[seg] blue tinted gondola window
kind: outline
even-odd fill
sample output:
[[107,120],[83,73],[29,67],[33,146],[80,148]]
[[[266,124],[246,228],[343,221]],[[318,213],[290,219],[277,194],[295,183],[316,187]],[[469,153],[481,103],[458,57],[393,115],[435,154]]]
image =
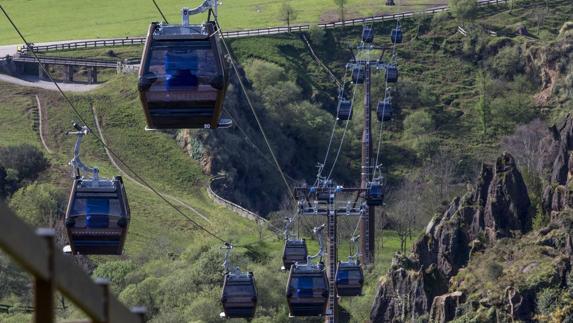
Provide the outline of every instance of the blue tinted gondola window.
[[227,296],[244,297],[248,297],[253,296],[255,292],[253,287],[251,284],[231,285],[229,284],[225,286],[224,291],[224,295]]
[[322,277],[306,277],[296,277],[292,278],[291,287],[295,289],[298,292],[312,291],[314,289],[322,289],[326,288],[324,281]]
[[115,198],[97,198],[75,198],[73,204],[72,210],[70,212],[70,216],[80,216],[85,215],[100,214],[114,216],[125,216],[125,213],[122,207],[119,199]]
[[179,42],[174,41],[166,42],[167,41],[156,42],[152,45],[150,59],[147,73],[151,72],[157,79],[152,85],[151,90],[155,89],[160,90],[187,89],[197,87],[203,85],[209,85],[213,77],[218,76],[218,67],[215,55],[208,40],[195,40],[191,41]]
[[340,269],[337,275],[337,281],[342,282],[347,282],[350,280],[359,280],[362,278],[361,274],[359,270],[348,270]]

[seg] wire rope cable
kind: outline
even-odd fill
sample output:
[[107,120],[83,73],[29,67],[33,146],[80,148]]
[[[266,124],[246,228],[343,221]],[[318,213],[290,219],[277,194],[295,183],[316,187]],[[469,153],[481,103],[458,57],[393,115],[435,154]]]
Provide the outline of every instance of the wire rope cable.
[[[50,72],[46,68],[39,58],[37,54],[33,49],[31,52],[41,69],[49,79],[56,87],[59,92],[78,118],[88,129],[102,146],[107,148],[114,157],[122,164],[139,180],[146,186],[179,214],[185,218],[195,226],[214,238],[224,243],[228,243],[228,242],[195,221],[190,217],[184,213],[153,187],[116,154],[114,150],[109,147],[105,143],[88,125],[86,121],[70,98],[65,93],[54,79]],[[26,39],[8,13],[2,5],[0,5],[0,9],[6,17],[14,29],[27,47],[32,47]]]
[[272,157],[276,167],[281,176],[284,183],[293,202],[297,202],[294,194],[278,161],[262,125],[262,124],[244,84],[229,47],[222,32],[217,16],[215,14],[215,22],[217,27],[217,31],[219,34],[226,51],[229,55],[229,60],[234,71],[236,75],[240,86],[244,94],[249,107],[254,116],[259,129]]

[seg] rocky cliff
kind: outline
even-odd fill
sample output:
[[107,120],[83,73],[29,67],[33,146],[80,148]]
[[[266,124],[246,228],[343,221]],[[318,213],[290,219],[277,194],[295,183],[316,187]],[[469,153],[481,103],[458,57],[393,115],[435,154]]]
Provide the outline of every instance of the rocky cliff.
[[536,322],[573,322],[573,275],[571,271],[571,257],[573,253],[573,115],[568,115],[562,122],[550,128],[550,138],[544,138],[550,147],[545,157],[547,175],[541,208],[537,213],[546,215],[547,226],[532,231],[532,213],[527,189],[511,155],[505,154],[498,158],[495,165],[484,164],[477,182],[473,189],[462,197],[455,198],[443,214],[433,219],[428,225],[425,234],[413,245],[411,256],[396,255],[391,270],[381,281],[371,314],[372,322],[500,322],[513,321]]
[[519,236],[531,230],[532,221],[529,199],[526,186],[512,156],[507,153],[499,157],[494,165],[483,164],[478,181],[473,190],[464,195],[453,200],[443,215],[436,217],[428,224],[425,234],[414,244],[411,255],[407,257],[397,255],[390,271],[382,280],[371,313],[372,322],[399,322],[421,320],[428,320],[431,311],[432,316],[443,321],[453,316],[456,307],[463,299],[463,295],[455,294],[447,295],[450,279],[458,273],[460,269],[467,265],[472,253],[503,238]]

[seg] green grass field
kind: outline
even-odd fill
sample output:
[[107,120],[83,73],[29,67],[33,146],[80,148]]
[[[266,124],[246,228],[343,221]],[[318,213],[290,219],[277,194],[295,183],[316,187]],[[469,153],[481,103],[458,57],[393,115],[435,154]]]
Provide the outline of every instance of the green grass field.
[[[79,2],[74,0],[42,0],[34,1],[6,0],[1,3],[10,14],[30,42],[41,42],[63,40],[134,36],[145,35],[150,21],[159,21],[161,17],[150,0],[124,0],[120,1],[102,0],[88,0]],[[279,0],[244,0],[242,1],[222,1],[219,12],[222,28],[226,30],[249,29],[285,25],[280,19],[278,12],[283,2]],[[448,2],[444,0],[398,0],[394,7],[386,7],[383,0],[348,0],[345,17],[349,18],[413,10],[437,6]],[[333,0],[289,0],[290,5],[297,10],[297,18],[292,24],[312,23],[336,21],[339,15]],[[193,7],[200,2],[165,0],[157,0],[170,22],[179,22],[179,11],[182,6]],[[0,17],[0,44],[17,44],[22,43],[5,18]],[[198,18],[194,20],[199,23],[204,17]]]
[[[133,87],[134,77],[116,77],[95,92],[79,95],[72,95],[72,99],[87,124],[95,130],[91,106],[95,105],[106,140],[113,150],[153,186],[188,203],[209,218],[208,222],[184,208],[180,208],[194,220],[225,239],[247,247],[239,249],[239,255],[253,251],[271,257],[267,264],[256,262],[244,264],[246,268],[263,276],[259,289],[262,294],[277,287],[264,285],[268,274],[279,267],[282,244],[271,231],[263,231],[263,242],[259,241],[259,235],[256,224],[212,202],[206,194],[205,186],[207,179],[200,171],[198,163],[187,156],[177,145],[175,140],[167,134],[144,131],[144,120]],[[74,139],[63,134],[77,118],[56,92],[24,88],[2,82],[0,96],[0,146],[28,143],[43,149],[37,133],[33,128],[35,104],[34,95],[38,95],[48,110],[48,129],[47,144],[55,153],[47,156],[52,167],[41,177],[40,182],[48,182],[67,192],[71,183],[67,166]],[[124,259],[150,259],[146,263],[153,268],[154,259],[162,259],[168,254],[180,255],[188,253],[190,249],[221,244],[195,227],[166,204],[160,198],[127,179],[126,184],[132,215]],[[362,320],[362,316],[370,305],[377,283],[377,279],[389,266],[391,257],[398,248],[399,241],[395,233],[387,231],[384,235],[384,248],[378,250],[376,267],[368,276],[364,298],[344,303],[357,322]],[[119,174],[109,162],[102,147],[92,136],[87,136],[82,147],[83,160],[88,164],[98,166],[103,176],[108,177]],[[99,264],[118,259],[114,257],[101,256],[91,258]],[[347,244],[341,241],[340,260],[347,257]],[[310,241],[310,253],[318,251],[316,241]],[[286,283],[287,275],[276,276],[281,286]],[[74,312],[71,317],[81,317],[80,313]],[[216,264],[222,261],[222,253]]]

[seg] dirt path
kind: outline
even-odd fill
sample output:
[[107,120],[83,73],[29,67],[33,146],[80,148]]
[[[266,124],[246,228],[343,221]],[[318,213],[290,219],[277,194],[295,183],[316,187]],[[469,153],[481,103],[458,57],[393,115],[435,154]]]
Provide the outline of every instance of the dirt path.
[[42,111],[44,110],[42,106],[38,95],[35,95],[39,116],[39,133],[41,141],[44,147],[49,154],[52,154],[52,152],[48,146],[45,139],[44,134],[44,124],[47,120],[47,111]]
[[[133,182],[139,186],[147,190],[152,191],[149,187],[140,182],[129,175],[117,164],[114,158],[108,148],[104,147],[106,154],[108,158],[112,164],[123,176],[125,178]],[[178,198],[164,193],[159,192],[162,196],[188,209],[203,219],[208,223],[213,224],[209,219],[190,205],[186,203]],[[105,145],[107,145],[102,129],[100,125],[95,106],[92,105],[92,110],[96,127],[99,135]]]
[[[0,74],[0,81],[14,84],[22,86],[40,88],[48,90],[57,91],[56,86],[52,82],[48,81],[40,81],[36,78],[30,78],[22,79],[2,74]],[[58,83],[61,89],[66,92],[86,92],[91,91],[102,85],[100,84],[82,84],[62,83]]]

